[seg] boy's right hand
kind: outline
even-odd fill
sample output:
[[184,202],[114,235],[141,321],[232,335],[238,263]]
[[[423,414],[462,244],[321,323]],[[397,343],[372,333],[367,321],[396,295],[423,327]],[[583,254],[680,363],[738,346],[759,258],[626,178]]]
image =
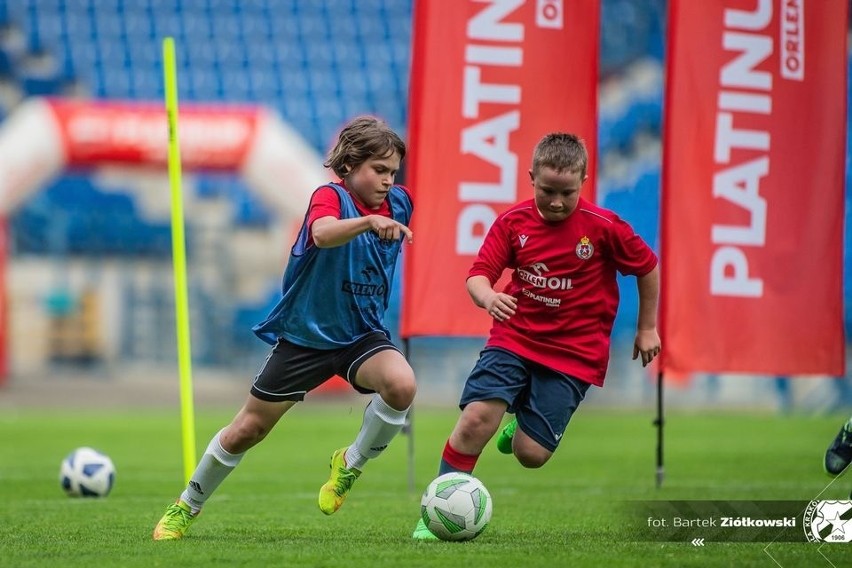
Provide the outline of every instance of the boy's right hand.
[[508,319],[516,313],[517,305],[517,300],[513,296],[500,292],[496,292],[484,303],[484,307],[492,318],[498,321],[504,321]]
[[413,242],[413,232],[406,226],[390,218],[379,215],[370,215],[370,229],[374,232],[383,240],[398,240],[404,236],[408,240],[409,244]]

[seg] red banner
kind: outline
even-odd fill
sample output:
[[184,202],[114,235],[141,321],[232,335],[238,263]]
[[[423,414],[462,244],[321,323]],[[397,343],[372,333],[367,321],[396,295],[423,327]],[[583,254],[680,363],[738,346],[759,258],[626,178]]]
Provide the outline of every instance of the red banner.
[[486,336],[492,321],[474,306],[465,290],[466,275],[488,229],[497,216],[514,203],[533,196],[528,172],[535,144],[550,131],[571,131],[584,138],[590,154],[589,180],[586,184],[585,197],[593,198],[596,146],[599,0],[423,0],[415,3],[413,58],[411,75],[408,174],[406,180],[415,193],[414,244],[406,250],[401,335]]
[[670,0],[661,226],[663,368],[678,371],[738,372],[770,374],[841,374],[845,371],[842,300],[844,185],[847,53],[847,0]]
[[[168,124],[164,107],[158,104],[115,101],[78,101],[50,98],[50,104],[61,130],[68,164],[72,166],[94,166],[106,163],[140,165],[164,165],[167,161]],[[255,135],[260,110],[254,107],[197,104],[180,108],[179,129],[182,163],[185,170],[201,168],[231,171],[240,167]]]

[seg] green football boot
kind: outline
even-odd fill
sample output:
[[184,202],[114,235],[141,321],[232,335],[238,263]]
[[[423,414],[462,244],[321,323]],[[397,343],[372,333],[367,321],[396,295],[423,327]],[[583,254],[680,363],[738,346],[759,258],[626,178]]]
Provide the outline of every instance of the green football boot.
[[506,454],[513,454],[512,443],[518,425],[517,420],[513,418],[510,422],[505,425],[499,434],[496,443],[499,452]]
[[347,447],[336,450],[332,456],[330,465],[331,473],[328,481],[320,488],[318,500],[319,507],[324,514],[330,515],[336,512],[342,505],[346,497],[352,486],[361,474],[361,471],[355,468],[347,468],[344,457]]
[[198,515],[198,512],[193,514],[189,505],[180,500],[170,505],[156,526],[153,532],[153,540],[176,540],[182,538],[189,527]]
[[422,517],[418,521],[411,538],[418,540],[439,540],[427,527]]

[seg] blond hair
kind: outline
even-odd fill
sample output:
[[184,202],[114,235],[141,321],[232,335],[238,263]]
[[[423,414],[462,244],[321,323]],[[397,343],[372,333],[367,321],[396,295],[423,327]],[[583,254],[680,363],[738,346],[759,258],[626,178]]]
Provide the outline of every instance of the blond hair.
[[558,171],[566,170],[579,173],[584,179],[588,165],[588,154],[584,141],[574,134],[557,132],[548,134],[542,138],[536,146],[533,155],[532,167],[533,175],[537,175],[542,167],[548,167]]

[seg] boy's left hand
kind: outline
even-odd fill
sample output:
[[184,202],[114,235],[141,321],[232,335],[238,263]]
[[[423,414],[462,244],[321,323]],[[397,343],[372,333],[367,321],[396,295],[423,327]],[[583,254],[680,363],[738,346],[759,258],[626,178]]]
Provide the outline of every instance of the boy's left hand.
[[634,344],[632,360],[636,360],[641,355],[643,367],[647,366],[659,353],[661,349],[661,340],[655,327],[650,329],[641,329],[637,331]]

